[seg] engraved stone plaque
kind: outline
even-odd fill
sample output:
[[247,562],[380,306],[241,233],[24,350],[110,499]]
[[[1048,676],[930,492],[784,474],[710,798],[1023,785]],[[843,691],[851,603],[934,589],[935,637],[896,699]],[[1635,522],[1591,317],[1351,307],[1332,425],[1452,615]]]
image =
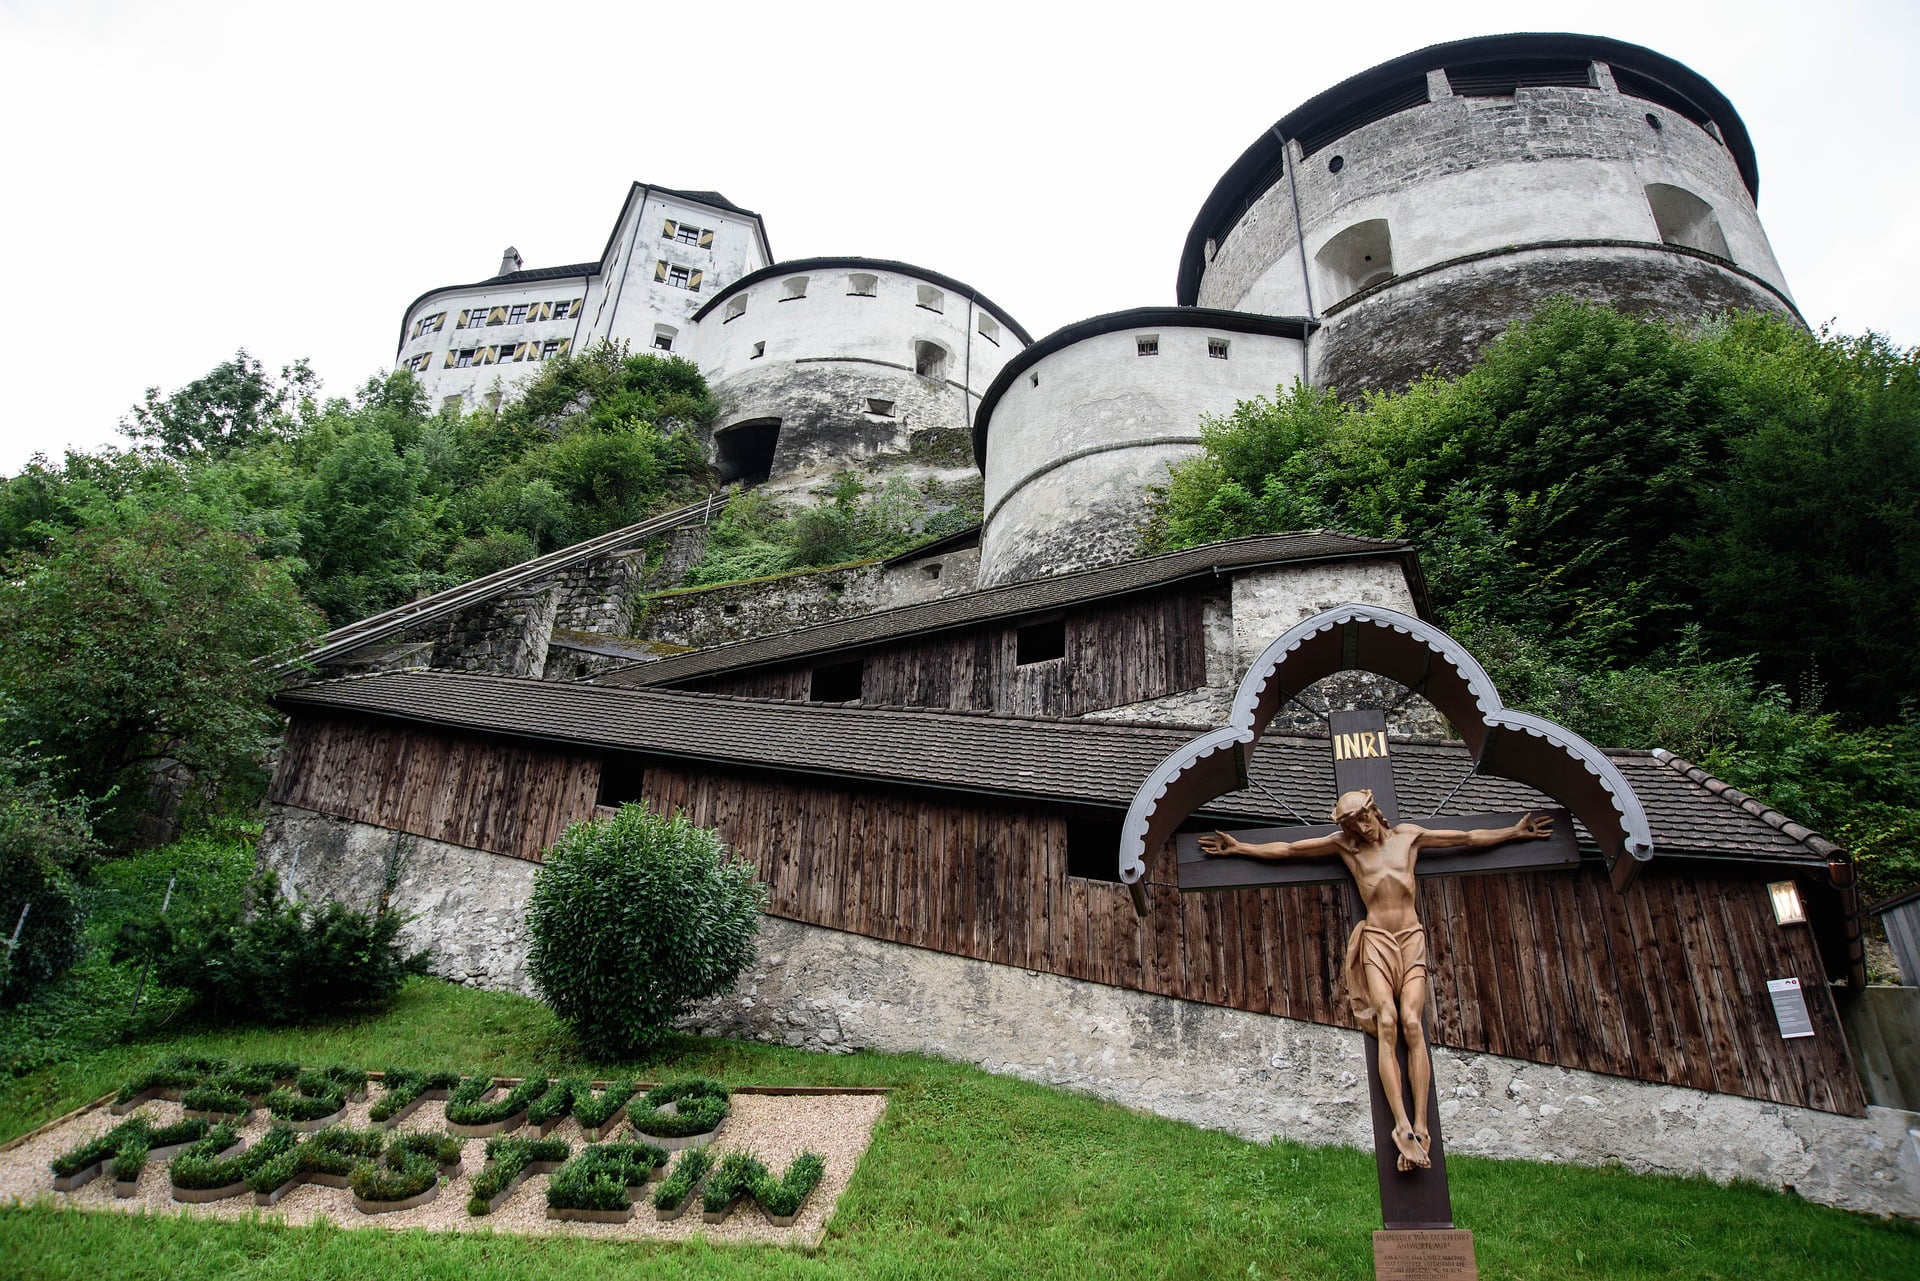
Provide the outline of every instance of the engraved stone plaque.
[[1439,1229],[1435,1230],[1380,1230],[1373,1233],[1377,1281],[1479,1281],[1471,1231],[1463,1229]]

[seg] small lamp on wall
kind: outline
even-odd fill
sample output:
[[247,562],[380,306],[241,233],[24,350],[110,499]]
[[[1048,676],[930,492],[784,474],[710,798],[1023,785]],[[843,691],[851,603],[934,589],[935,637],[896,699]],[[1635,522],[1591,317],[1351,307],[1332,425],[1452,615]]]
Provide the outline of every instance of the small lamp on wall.
[[1804,903],[1794,880],[1769,883],[1768,889],[1777,923],[1783,925],[1805,923],[1807,919]]

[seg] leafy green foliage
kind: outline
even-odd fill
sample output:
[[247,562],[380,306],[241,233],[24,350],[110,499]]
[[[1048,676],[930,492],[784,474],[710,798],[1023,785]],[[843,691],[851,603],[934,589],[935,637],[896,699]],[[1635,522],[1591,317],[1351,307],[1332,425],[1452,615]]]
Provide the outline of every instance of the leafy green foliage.
[[80,1144],[55,1158],[48,1166],[55,1176],[68,1177],[110,1158],[125,1145],[137,1140],[145,1141],[150,1131],[150,1123],[145,1116],[136,1115],[127,1119],[96,1138]]
[[667,1162],[668,1153],[658,1146],[644,1143],[591,1144],[553,1175],[547,1189],[548,1206],[555,1209],[619,1211],[630,1205],[628,1189],[642,1186],[651,1179],[653,1171]]
[[502,1121],[525,1111],[549,1089],[549,1079],[543,1076],[530,1077],[511,1087],[500,1098],[488,1101],[485,1096],[495,1088],[494,1079],[488,1076],[469,1076],[452,1092],[445,1109],[446,1119],[451,1123],[474,1126],[487,1125]]
[[369,1108],[369,1119],[378,1123],[390,1119],[430,1090],[451,1090],[459,1086],[460,1073],[440,1072],[429,1073],[407,1068],[389,1066],[382,1075],[383,1094]]
[[528,1106],[526,1120],[529,1125],[545,1125],[556,1122],[570,1111],[577,1091],[590,1091],[590,1083],[583,1078],[569,1077],[554,1081],[545,1092]]
[[714,832],[693,825],[680,814],[665,819],[629,803],[608,820],[571,825],[538,868],[528,905],[529,973],[544,999],[594,1054],[625,1057],[658,1045],[691,1002],[728,990],[753,956],[759,913],[767,897],[750,864],[731,856]]
[[296,1148],[300,1141],[296,1132],[283,1125],[275,1125],[259,1140],[242,1151],[229,1156],[218,1155],[238,1141],[238,1132],[230,1125],[215,1126],[208,1136],[180,1151],[169,1164],[169,1178],[174,1186],[183,1189],[207,1190],[245,1183],[255,1171]]
[[283,369],[277,381],[267,376],[259,362],[243,349],[199,379],[164,397],[156,386],[147,389],[143,403],[133,408],[122,426],[129,436],[153,443],[163,454],[182,459],[202,454],[221,456],[285,432],[291,427],[290,408],[317,392],[318,380],[303,360]]
[[438,1165],[432,1158],[404,1147],[390,1146],[381,1162],[364,1162],[355,1166],[348,1175],[352,1192],[363,1201],[388,1202],[404,1200],[421,1194],[436,1185],[439,1179]]
[[794,507],[760,490],[737,495],[711,525],[702,559],[688,571],[688,586],[708,586],[812,568],[882,558],[962,530],[979,520],[978,494],[952,492],[931,480],[917,488],[897,476],[874,490],[855,472],[842,472],[814,493],[821,501],[815,505]]
[[470,1215],[482,1216],[492,1211],[492,1199],[508,1189],[516,1178],[533,1162],[557,1163],[568,1160],[571,1150],[569,1144],[557,1139],[538,1139],[522,1136],[503,1136],[488,1140],[485,1149],[487,1162],[471,1181],[471,1195],[468,1207]]
[[654,1194],[653,1203],[657,1210],[671,1213],[683,1206],[696,1187],[712,1168],[713,1156],[705,1146],[682,1150],[669,1173]]
[[810,1150],[798,1154],[778,1179],[765,1170],[752,1187],[752,1193],[764,1211],[770,1216],[789,1217],[796,1215],[806,1198],[819,1183],[825,1172],[824,1158]]
[[1920,885],[1920,815],[1910,781],[1919,776],[1920,602],[1920,351],[1898,351],[1883,338],[1812,335],[1782,319],[1745,315],[1690,331],[1588,305],[1558,302],[1507,334],[1465,375],[1350,404],[1299,385],[1203,425],[1205,453],[1175,468],[1146,536],[1155,550],[1283,529],[1327,527],[1415,542],[1445,625],[1481,652],[1507,650],[1513,660],[1499,682],[1509,703],[1540,711],[1607,745],[1666,745],[1817,828],[1854,852],[1869,896]]
[[751,1194],[756,1184],[767,1177],[768,1173],[763,1163],[749,1150],[733,1150],[724,1155],[702,1189],[702,1208],[705,1213],[718,1214],[727,1210],[737,1199]]
[[5,945],[19,929],[18,942],[0,954],[0,1005],[19,1003],[69,967],[81,955],[83,919],[76,879],[99,853],[91,823],[92,804],[84,798],[61,796],[48,766],[21,749],[0,745],[0,947]]
[[[718,1128],[730,1111],[730,1091],[721,1083],[703,1078],[691,1078],[664,1083],[650,1090],[639,1105],[630,1110],[630,1121],[635,1132],[644,1136],[676,1138],[710,1132]],[[673,1112],[664,1111],[671,1104]]]
[[577,1122],[585,1129],[596,1129],[605,1125],[614,1114],[630,1100],[638,1089],[632,1078],[622,1077],[611,1082],[604,1091],[593,1092],[589,1083],[575,1088],[572,1098],[572,1112]]
[[210,787],[260,778],[260,756],[280,723],[265,701],[278,678],[255,660],[283,652],[313,636],[319,620],[302,602],[284,565],[258,559],[251,541],[168,512],[153,512],[118,526],[99,526],[54,539],[46,552],[11,557],[0,590],[0,627],[10,639],[0,650],[0,691],[13,705],[5,727],[16,746],[33,740],[59,772],[69,793],[102,798],[118,785],[135,801],[145,800],[144,769],[163,759],[179,760]]
[[305,904],[282,899],[270,873],[254,879],[248,903],[214,902],[176,911],[148,922],[137,943],[140,953],[153,958],[155,974],[164,982],[189,991],[210,1011],[240,1021],[283,1023],[390,1000],[408,975],[425,971],[424,954],[404,954],[397,940],[404,919],[393,913],[359,913],[339,903]]

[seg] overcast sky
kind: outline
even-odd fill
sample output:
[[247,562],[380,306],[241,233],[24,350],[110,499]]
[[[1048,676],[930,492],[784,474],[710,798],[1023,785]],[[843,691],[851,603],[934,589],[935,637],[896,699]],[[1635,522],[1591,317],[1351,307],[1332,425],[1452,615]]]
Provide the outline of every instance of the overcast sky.
[[670,4],[334,3],[310,5],[0,0],[0,78],[13,102],[0,225],[17,318],[0,382],[0,473],[14,473],[33,452],[115,443],[117,422],[150,384],[174,389],[244,347],[274,369],[304,355],[336,395],[390,365],[404,306],[426,288],[488,277],[511,242],[532,268],[598,257],[630,181],[716,190],[763,215],[777,257],[849,254],[902,259],[970,282],[1040,335],[1079,318],[1125,307],[1172,303],[1178,252],[1203,199],[1230,162],[1282,113],[1349,74],[1433,42],[1514,30],[1573,30],[1641,43],[1686,63],[1717,85],[1742,113],[1759,154],[1762,221],[1807,319],[1920,344],[1920,166],[1913,161],[1920,116],[1920,4],[1881,2],[1338,3],[815,5],[678,0]]

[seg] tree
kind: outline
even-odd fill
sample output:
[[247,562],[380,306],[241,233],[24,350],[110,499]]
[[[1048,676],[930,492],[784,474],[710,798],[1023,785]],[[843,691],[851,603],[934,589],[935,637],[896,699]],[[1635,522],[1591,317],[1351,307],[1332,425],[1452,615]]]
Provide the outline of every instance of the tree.
[[182,459],[198,455],[222,456],[282,430],[282,418],[291,406],[318,393],[318,380],[303,358],[282,369],[278,379],[268,377],[260,363],[241,348],[233,357],[171,394],[162,396],[158,387],[148,387],[142,404],[133,407],[121,427],[131,437],[152,442],[163,454]]
[[80,956],[83,919],[76,888],[76,877],[98,852],[90,821],[90,805],[84,798],[60,797],[44,763],[19,748],[0,748],[0,946],[19,928],[19,942],[0,956],[0,1004],[15,1004],[71,965]]
[[250,539],[206,527],[172,512],[160,511],[55,538],[47,552],[18,555],[6,561],[0,591],[0,690],[17,708],[7,728],[14,741],[37,740],[72,794],[100,797],[123,784],[122,805],[145,798],[143,769],[164,758],[177,759],[209,787],[258,777],[261,754],[280,723],[265,701],[279,680],[263,661],[310,640],[320,624],[282,564],[258,560]]
[[571,825],[538,869],[528,906],[529,974],[545,1000],[592,1054],[610,1058],[630,1057],[657,1047],[692,1002],[732,989],[738,973],[753,961],[759,914],[767,897],[750,864],[731,855],[714,832],[694,825],[682,815],[659,816],[630,803],[608,820]]

